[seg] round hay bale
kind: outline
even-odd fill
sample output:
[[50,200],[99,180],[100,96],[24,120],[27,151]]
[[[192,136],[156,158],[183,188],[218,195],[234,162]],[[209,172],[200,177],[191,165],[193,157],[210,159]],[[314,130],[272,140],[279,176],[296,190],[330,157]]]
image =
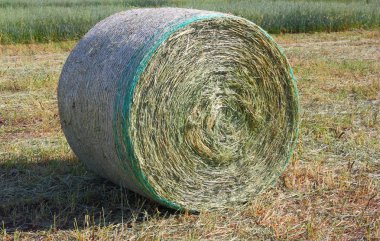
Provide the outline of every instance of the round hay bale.
[[59,111],[63,130],[73,151],[91,170],[112,181],[166,206],[177,209],[198,210],[230,207],[244,203],[274,183],[288,162],[297,137],[299,117],[298,97],[295,79],[286,58],[272,38],[258,26],[245,19],[222,13],[176,8],[157,8],[153,9],[135,9],[113,15],[100,22],[87,33],[71,53],[65,64],[59,81],[58,94]]

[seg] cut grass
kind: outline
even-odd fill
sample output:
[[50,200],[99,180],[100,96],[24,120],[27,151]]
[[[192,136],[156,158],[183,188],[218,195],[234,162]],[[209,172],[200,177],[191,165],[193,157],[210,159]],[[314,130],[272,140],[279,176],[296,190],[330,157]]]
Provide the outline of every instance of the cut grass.
[[[298,146],[291,162],[275,186],[247,205],[246,209],[224,212],[205,212],[198,215],[175,213],[91,174],[72,154],[60,130],[56,104],[56,88],[59,72],[73,42],[25,45],[1,45],[0,62],[0,83],[0,120],[0,237],[6,240],[17,239],[91,239],[95,240],[146,239],[265,239],[356,240],[360,239],[375,240],[380,237],[380,113],[380,50],[380,28],[370,31],[355,31],[340,33],[281,35],[273,36],[284,48],[297,76],[302,108],[302,121]],[[23,88],[6,87],[11,80]],[[50,77],[42,82],[49,73]]]

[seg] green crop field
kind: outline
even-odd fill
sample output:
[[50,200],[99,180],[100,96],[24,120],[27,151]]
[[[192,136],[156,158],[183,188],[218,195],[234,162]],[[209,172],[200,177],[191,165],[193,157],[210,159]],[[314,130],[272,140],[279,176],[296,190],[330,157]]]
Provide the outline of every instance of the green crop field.
[[43,42],[78,39],[100,20],[113,13],[135,7],[164,6],[183,7],[221,11],[230,13],[244,17],[256,23],[271,33],[291,33],[325,31],[339,31],[357,28],[372,28],[380,25],[380,0],[323,1],[301,0],[240,0],[236,1],[224,0],[193,1],[189,0],[102,0],[50,0],[46,1],[38,0],[0,0],[0,43],[9,43]]
[[[0,240],[235,240],[380,240],[380,49],[379,0],[357,1],[352,0],[328,1],[297,0],[291,1],[241,1],[213,0],[209,1],[161,0],[140,1],[100,0],[0,0],[0,217]],[[300,136],[292,159],[275,186],[247,204],[244,210],[235,209],[194,214],[176,212],[162,207],[140,196],[111,183],[89,172],[70,150],[59,124],[56,90],[59,76],[66,58],[81,36],[99,20],[115,12],[132,7],[157,6],[181,6],[225,11],[249,18],[271,32],[275,40],[282,46],[297,77],[301,108]]]

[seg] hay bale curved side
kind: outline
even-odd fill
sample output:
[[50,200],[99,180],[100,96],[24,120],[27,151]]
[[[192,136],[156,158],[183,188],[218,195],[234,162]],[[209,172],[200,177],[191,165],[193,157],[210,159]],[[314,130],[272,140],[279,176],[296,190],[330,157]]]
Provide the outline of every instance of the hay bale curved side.
[[171,8],[137,9],[116,14],[100,22],[84,36],[69,56],[63,68],[58,87],[58,101],[62,127],[69,143],[74,152],[89,168],[102,176],[171,208],[197,210],[229,207],[249,200],[274,182],[282,171],[289,159],[297,137],[299,117],[297,88],[292,71],[285,57],[272,38],[256,25],[244,19],[225,14],[207,11]]

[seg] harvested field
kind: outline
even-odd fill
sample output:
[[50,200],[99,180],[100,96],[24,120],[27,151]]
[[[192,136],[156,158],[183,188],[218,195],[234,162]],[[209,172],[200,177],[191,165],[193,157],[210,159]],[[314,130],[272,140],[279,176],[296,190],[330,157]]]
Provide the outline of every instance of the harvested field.
[[6,240],[18,239],[25,240],[41,238],[52,239],[144,239],[245,239],[249,238],[308,239],[312,240],[326,238],[341,240],[380,239],[380,29],[371,30],[361,30],[333,33],[274,35],[275,40],[283,47],[298,80],[301,108],[301,125],[300,136],[296,150],[291,162],[275,186],[250,203],[244,211],[206,212],[196,215],[175,213],[91,174],[71,153],[59,125],[56,92],[57,81],[63,64],[75,42],[62,42],[42,44],[30,44],[0,45],[0,237]]

